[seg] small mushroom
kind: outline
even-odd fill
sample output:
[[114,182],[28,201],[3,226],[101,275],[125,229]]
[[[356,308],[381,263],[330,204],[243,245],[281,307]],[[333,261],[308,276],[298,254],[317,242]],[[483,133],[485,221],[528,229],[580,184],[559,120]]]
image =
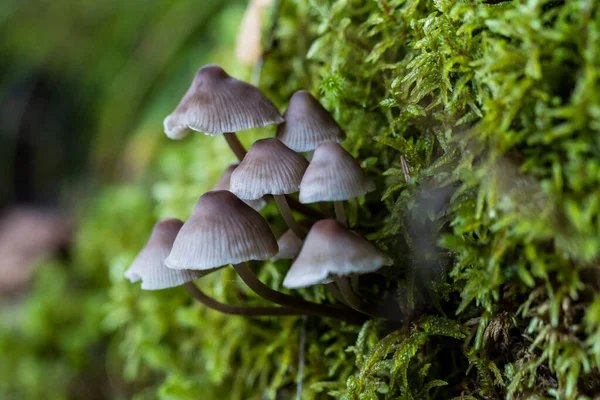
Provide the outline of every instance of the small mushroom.
[[305,240],[301,250],[283,282],[284,287],[292,289],[301,288],[326,283],[331,279],[336,281],[345,300],[350,306],[363,313],[375,316],[390,316],[362,302],[353,292],[346,278],[353,274],[363,274],[373,272],[385,265],[391,265],[394,261],[383,252],[357,234],[346,229],[340,222],[333,219],[325,219],[314,224]]
[[263,260],[274,256],[278,250],[276,241],[267,223],[262,216],[229,191],[210,191],[201,196],[189,219],[182,227],[174,242],[171,252],[165,261],[166,266],[175,269],[197,269],[204,270],[232,264],[240,277],[252,290],[262,297],[277,304],[290,307],[305,314],[326,316],[344,319],[357,319],[356,315],[352,314],[350,309],[314,303],[273,290],[259,280],[247,264],[247,260]]
[[[290,228],[278,239],[278,244],[279,250],[278,254],[271,259],[274,261],[284,259],[294,259],[299,252],[302,246],[303,240],[296,236]],[[310,229],[311,224],[306,221],[302,221],[298,223],[307,229]]]
[[284,114],[285,121],[278,126],[276,137],[293,150],[298,152],[311,151],[315,149],[322,141],[329,141],[340,142],[344,140],[346,136],[344,132],[331,115],[309,92],[304,90],[299,90],[293,94],[289,101],[288,107]]
[[364,171],[352,156],[337,143],[330,141],[325,141],[316,148],[313,158],[304,175],[301,182],[299,199],[301,203],[313,203],[323,201],[334,201],[337,219],[344,224],[346,223],[344,214],[343,201],[363,195],[374,190],[375,186],[372,180]]
[[223,190],[209,191],[200,197],[189,219],[182,227],[173,244],[172,250],[165,262],[169,268],[178,269],[184,269],[205,270],[230,264],[235,264],[250,260],[265,260],[277,254],[278,249],[276,241],[268,224],[261,215],[229,191]]
[[164,121],[164,129],[167,136],[172,139],[180,139],[187,135],[189,129],[210,135],[223,134],[234,153],[240,160],[245,156],[245,151],[234,132],[254,128],[258,128],[283,122],[282,118],[274,104],[257,88],[248,83],[236,79],[230,76],[218,65],[206,65],[198,70],[190,87],[175,110]]
[[230,190],[242,199],[258,199],[268,194],[272,194],[288,227],[300,238],[306,237],[306,232],[294,219],[286,199],[284,195],[297,192],[304,173],[308,165],[308,161],[303,157],[287,147],[280,140],[273,138],[257,140],[251,147],[246,156],[231,175]]
[[[225,171],[218,182],[214,186],[212,189],[213,191],[218,190],[230,190],[230,179],[232,173],[238,165],[237,163],[235,164],[231,164]],[[256,200],[242,200],[247,204],[257,211],[260,211],[267,203],[264,197]]]
[[280,307],[256,307],[232,306],[219,302],[202,292],[192,281],[217,269],[213,269],[206,271],[178,270],[168,269],[163,262],[170,251],[177,234],[183,225],[183,221],[173,218],[160,220],[156,225],[146,245],[135,259],[130,268],[126,271],[125,276],[132,282],[142,281],[142,290],[159,290],[183,285],[193,297],[206,306],[226,314],[250,316],[298,315],[302,312],[288,308]]
[[179,286],[187,282],[192,281],[214,270],[205,271],[175,270],[169,269],[165,267],[164,262],[170,251],[177,234],[184,223],[180,219],[168,218],[160,221],[156,224],[147,243],[135,259],[129,268],[125,273],[125,277],[132,282],[142,281],[141,287],[145,290],[159,290]]
[[303,240],[293,233],[292,229],[288,229],[278,240],[279,252],[271,259],[274,261],[282,259],[293,259],[297,255],[300,250],[302,246]]

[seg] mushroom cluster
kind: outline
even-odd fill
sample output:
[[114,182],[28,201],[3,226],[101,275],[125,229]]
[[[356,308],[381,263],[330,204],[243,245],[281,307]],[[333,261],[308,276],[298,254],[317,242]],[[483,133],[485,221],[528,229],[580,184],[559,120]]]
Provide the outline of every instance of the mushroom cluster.
[[[291,97],[283,117],[274,105],[258,88],[230,76],[218,65],[207,65],[198,70],[189,89],[177,107],[164,121],[164,131],[169,138],[181,139],[191,131],[203,132],[208,135],[222,134],[240,162],[229,167],[212,190],[201,196],[187,222],[171,218],[158,221],[146,245],[124,275],[133,282],[141,281],[143,290],[156,290],[183,285],[194,298],[208,307],[227,314],[251,316],[282,315],[316,315],[352,321],[362,321],[365,315],[399,321],[400,313],[397,307],[383,307],[376,302],[362,300],[349,279],[393,263],[391,258],[356,232],[348,229],[343,202],[375,190],[374,183],[356,161],[339,143],[345,139],[345,133],[326,109],[308,91],[300,90]],[[193,281],[230,264],[251,291],[274,304],[268,307],[234,306],[218,302],[200,290]],[[325,284],[337,301],[332,304],[317,303],[272,289],[259,280],[247,261],[293,259],[292,264],[282,284],[290,290]],[[256,141],[247,152],[234,132],[265,126],[278,123],[276,137]],[[275,201],[289,230],[277,241],[268,223],[259,212],[271,200]],[[308,204],[333,202],[337,219],[327,218]],[[296,221],[292,209],[306,216],[306,220]],[[311,162],[300,152],[310,152]],[[299,192],[299,202],[289,195]]]

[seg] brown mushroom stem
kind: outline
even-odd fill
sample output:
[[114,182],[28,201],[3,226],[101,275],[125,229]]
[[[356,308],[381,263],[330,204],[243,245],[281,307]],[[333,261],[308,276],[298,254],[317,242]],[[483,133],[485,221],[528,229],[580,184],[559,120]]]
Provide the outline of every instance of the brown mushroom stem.
[[352,275],[350,278],[350,282],[352,290],[357,294],[359,293],[359,275]]
[[303,239],[307,236],[307,232],[304,228],[296,222],[289,206],[284,195],[273,195],[273,196],[283,218],[287,225],[298,238]]
[[184,285],[189,294],[202,304],[210,308],[225,314],[245,316],[251,317],[256,316],[284,316],[303,315],[302,311],[284,307],[261,307],[239,306],[234,306],[222,303],[210,297],[203,292],[192,282],[186,282]]
[[335,283],[331,282],[327,284],[326,283],[327,288],[332,294],[336,300],[343,304],[347,305],[346,301],[344,297],[338,288]]
[[325,215],[317,210],[299,202],[299,201],[290,196],[285,196],[290,208],[298,212],[307,217],[312,218],[317,220],[325,217]]
[[392,310],[383,310],[375,305],[365,303],[354,293],[347,279],[343,277],[340,277],[335,280],[347,304],[355,310],[367,315],[377,318],[382,318],[392,320],[399,320],[400,316]]
[[223,133],[223,135],[232,151],[239,160],[242,161],[246,154],[246,150],[242,144],[239,140],[238,136],[233,132]]
[[336,215],[336,219],[345,227],[347,227],[347,224],[345,214],[343,201],[334,201],[334,206]]
[[317,315],[345,320],[353,322],[359,322],[363,320],[362,316],[347,307],[314,303],[309,301],[282,293],[272,289],[260,281],[246,263],[233,264],[235,270],[248,287],[261,297],[274,303],[296,309],[307,315]]

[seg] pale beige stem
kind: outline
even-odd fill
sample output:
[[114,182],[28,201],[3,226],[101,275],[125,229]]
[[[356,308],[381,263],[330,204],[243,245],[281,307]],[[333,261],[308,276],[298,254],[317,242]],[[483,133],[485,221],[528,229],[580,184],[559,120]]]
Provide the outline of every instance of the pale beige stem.
[[307,233],[306,229],[297,223],[294,218],[290,208],[284,195],[273,195],[273,196],[283,218],[287,225],[298,238],[303,239],[306,237]]

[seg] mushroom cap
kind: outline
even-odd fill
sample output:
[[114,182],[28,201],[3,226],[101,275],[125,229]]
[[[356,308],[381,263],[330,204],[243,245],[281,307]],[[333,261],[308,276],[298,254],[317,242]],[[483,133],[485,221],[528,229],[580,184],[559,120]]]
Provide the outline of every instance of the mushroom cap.
[[166,267],[164,261],[170,251],[177,234],[184,223],[180,219],[168,218],[160,221],[155,225],[148,241],[125,273],[125,277],[132,282],[142,281],[141,287],[145,290],[158,290],[172,287],[176,287],[205,275],[210,271],[173,270]]
[[[302,246],[303,240],[297,237],[290,228],[278,239],[279,252],[271,259],[274,261],[282,259],[292,259],[296,257],[300,250]],[[308,221],[300,221],[299,224],[309,229],[311,225]]]
[[327,141],[320,144],[316,149],[312,159],[301,181],[299,199],[301,203],[313,203],[321,201],[340,201],[358,197],[375,190],[374,182],[364,171],[353,157],[336,142]]
[[[220,179],[214,186],[212,190],[230,190],[230,181],[232,172],[234,171],[239,164],[235,163],[230,165],[224,172]],[[260,211],[268,203],[262,198],[254,200],[241,200],[257,211]]]
[[269,138],[256,141],[251,147],[245,157],[231,175],[230,190],[241,199],[258,199],[267,194],[279,195],[293,193],[298,191],[302,177],[308,165],[308,161],[302,156],[285,146],[282,142],[275,138]]
[[287,288],[293,289],[305,287],[325,282],[331,277],[341,277],[356,273],[361,274],[375,271],[385,265],[389,265],[393,263],[392,259],[368,241],[357,234],[346,229],[338,221],[331,219],[325,219],[314,224],[305,240],[301,250],[284,280],[283,285]]
[[275,106],[259,89],[248,83],[236,79],[230,76],[219,66],[211,64],[203,67],[197,71],[190,87],[174,111],[163,122],[165,133],[170,139],[180,139],[187,135],[189,129],[212,135],[262,127],[276,123],[281,123],[283,119]]
[[207,192],[200,197],[190,217],[181,229],[174,242],[171,252],[164,263],[170,268],[177,269],[205,270],[251,260],[265,260],[277,254],[278,248],[275,238],[268,224],[261,215],[230,192],[225,190]]
[[285,121],[278,126],[276,137],[284,143],[288,147],[298,152],[309,151],[313,150],[322,142],[327,140],[337,142],[343,141],[346,137],[344,132],[331,115],[309,92],[304,90],[296,91],[290,99],[287,109],[284,114]]

